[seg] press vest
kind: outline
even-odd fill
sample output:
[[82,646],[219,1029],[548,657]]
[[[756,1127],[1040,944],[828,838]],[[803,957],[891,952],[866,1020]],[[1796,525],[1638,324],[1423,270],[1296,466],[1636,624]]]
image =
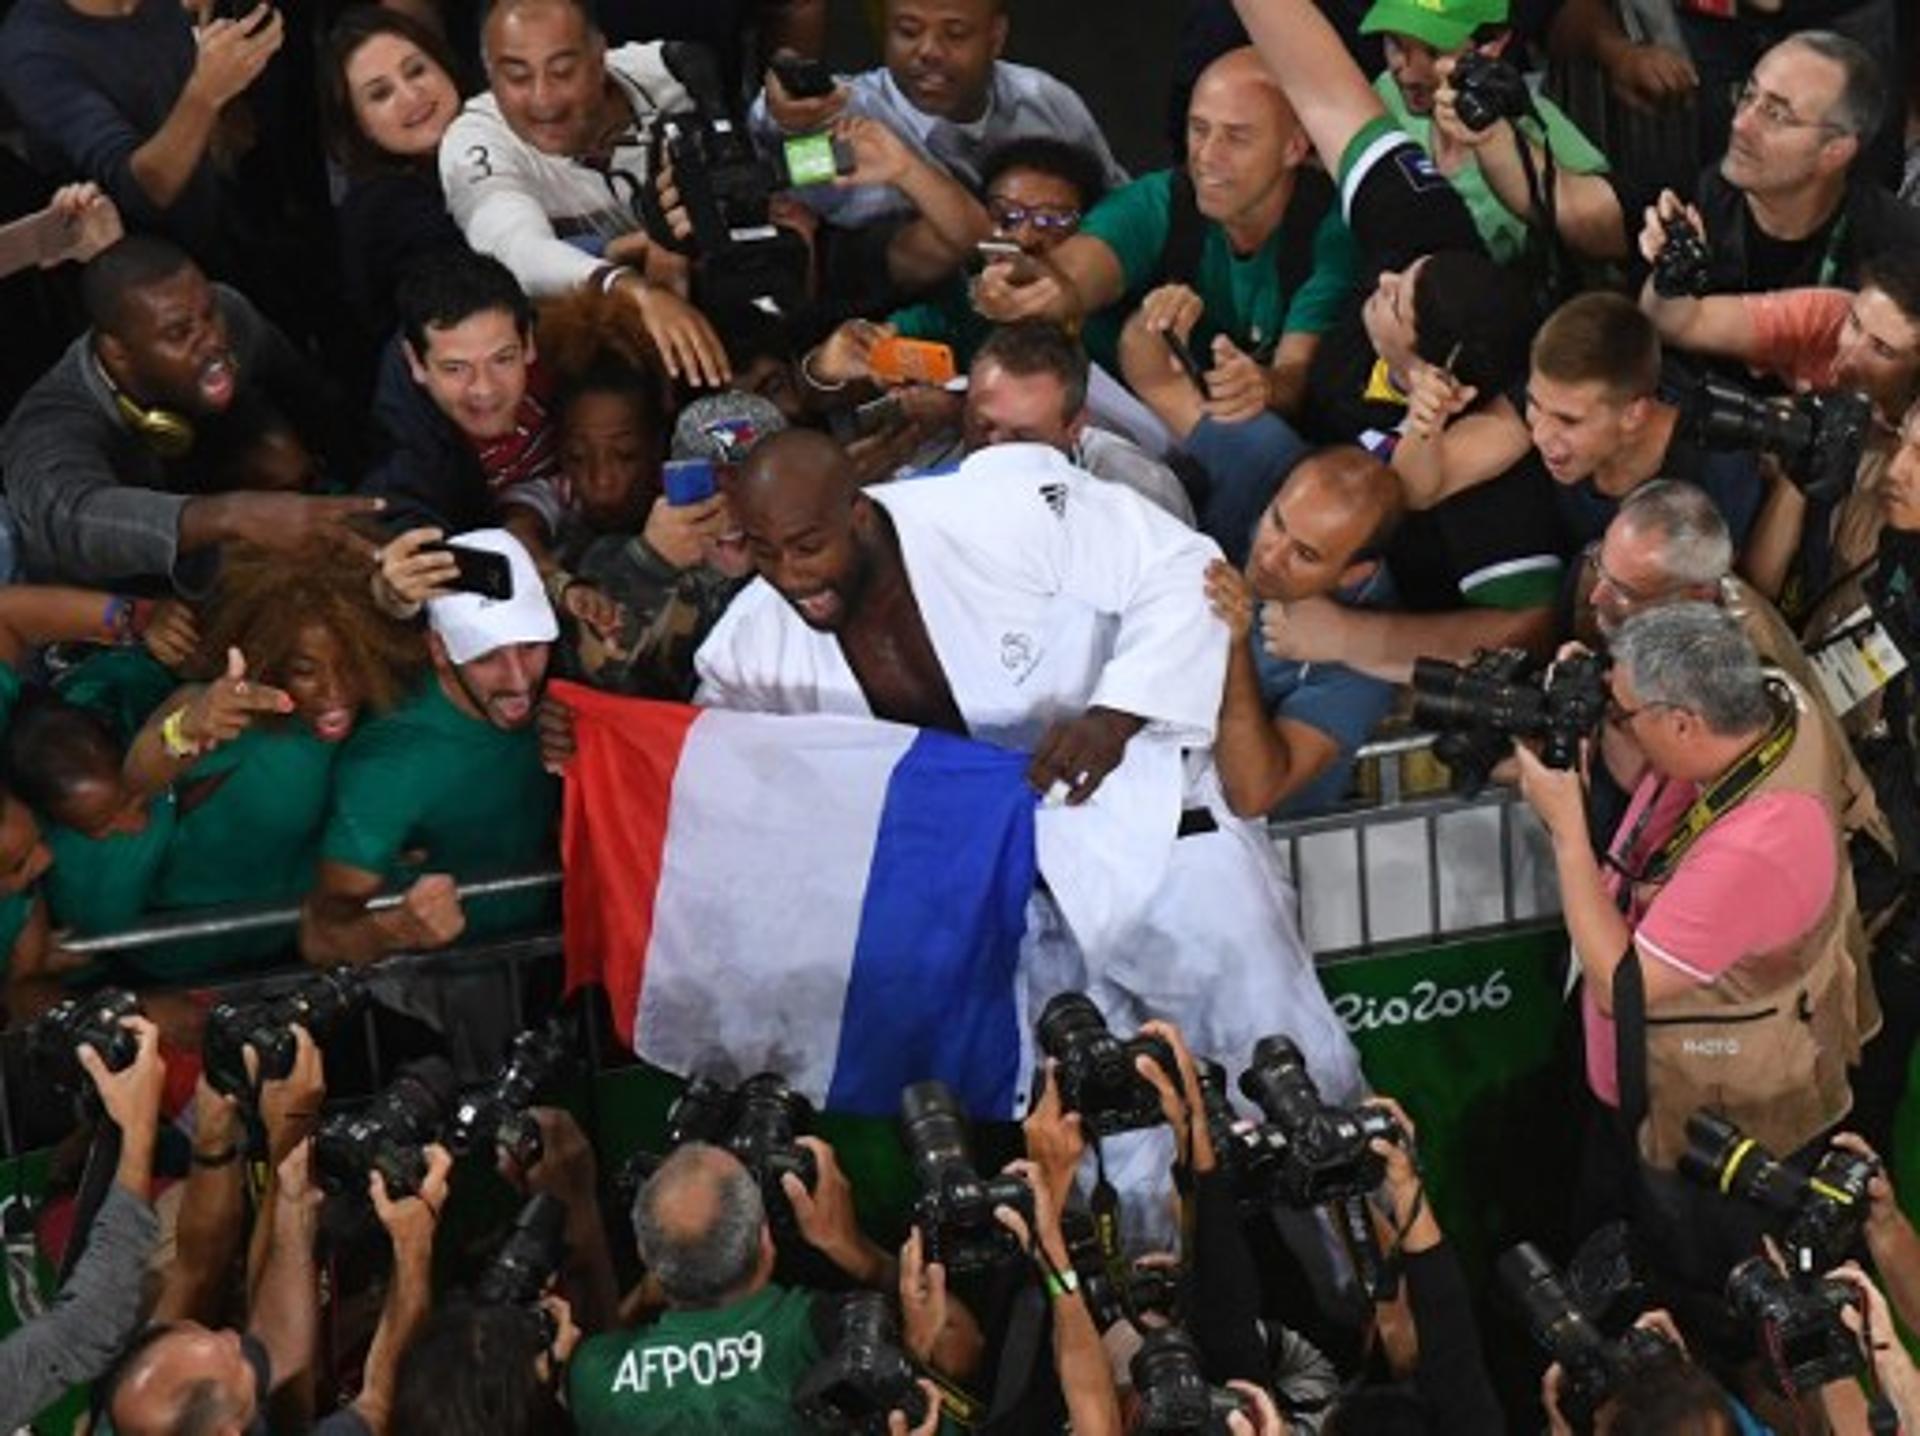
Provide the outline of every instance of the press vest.
[[[1639,1133],[1640,1151],[1652,1166],[1671,1169],[1685,1149],[1685,1119],[1700,1108],[1715,1110],[1779,1155],[1796,1150],[1838,1121],[1852,1104],[1846,1071],[1878,1024],[1852,879],[1837,820],[1834,826],[1835,887],[1823,912],[1801,937],[1782,949],[1744,959],[1705,985],[1647,1005],[1645,1040],[1649,1111]],[[1739,802],[1768,793],[1798,792],[1815,796],[1833,816],[1842,758],[1824,724],[1811,720],[1808,696],[1775,675],[1793,693],[1798,719],[1790,750]],[[1636,910],[1644,911],[1670,875],[1634,886]]]
[[822,1354],[812,1321],[816,1294],[770,1285],[742,1301],[714,1309],[669,1311],[650,1329],[599,1335],[583,1343],[570,1365],[569,1400],[577,1429],[588,1436],[611,1436],[615,1433],[725,1433],[729,1436],[788,1436],[811,1429],[794,1412],[791,1393]]

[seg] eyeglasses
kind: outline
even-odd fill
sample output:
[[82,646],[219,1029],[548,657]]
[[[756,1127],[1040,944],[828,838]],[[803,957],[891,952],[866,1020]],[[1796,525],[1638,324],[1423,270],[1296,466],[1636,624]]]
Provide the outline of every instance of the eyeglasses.
[[1028,225],[1043,232],[1067,231],[1078,225],[1082,216],[1081,209],[1052,206],[1029,207],[1001,201],[989,201],[988,212],[997,227],[1009,231]]
[[1592,570],[1595,582],[1594,587],[1604,584],[1626,604],[1637,604],[1647,602],[1663,596],[1660,592],[1643,593],[1624,582],[1609,572],[1602,561],[1600,543],[1596,541],[1587,547],[1585,557]]
[[1805,120],[1795,115],[1789,102],[1782,97],[1760,89],[1752,79],[1748,79],[1741,87],[1736,100],[1736,111],[1754,109],[1765,127],[1776,130],[1809,129],[1844,131],[1845,127],[1828,120]]

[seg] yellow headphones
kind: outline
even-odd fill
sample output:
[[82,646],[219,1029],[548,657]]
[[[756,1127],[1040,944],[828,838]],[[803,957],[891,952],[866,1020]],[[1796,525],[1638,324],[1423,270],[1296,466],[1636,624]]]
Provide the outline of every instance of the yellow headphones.
[[185,457],[193,448],[197,432],[190,418],[168,410],[144,408],[122,391],[96,356],[96,367],[112,396],[116,409],[124,420],[143,440],[156,456],[164,460],[175,460]]

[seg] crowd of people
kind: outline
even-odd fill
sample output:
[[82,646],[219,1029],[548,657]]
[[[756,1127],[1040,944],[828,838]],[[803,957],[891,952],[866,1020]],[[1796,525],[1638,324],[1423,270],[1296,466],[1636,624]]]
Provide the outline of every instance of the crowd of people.
[[[1898,1334],[1920,1328],[1920,1250],[1886,1163],[1920,1016],[1920,36],[1897,0],[1676,0],[1620,12],[1603,0],[1189,0],[1179,56],[1126,91],[1173,98],[1170,162],[1130,175],[1085,98],[1019,55],[1021,13],[1005,0],[872,0],[872,68],[826,66],[827,0],[389,0],[299,11],[205,0],[13,0],[0,27],[0,88],[15,132],[0,277],[18,331],[0,455],[0,1010],[43,1062],[50,1044],[111,1156],[82,1188],[55,1304],[0,1342],[0,1429],[88,1382],[96,1428],[125,1432],[1115,1431],[1652,1433],[1920,1429],[1920,1377]],[[875,718],[1021,751],[1037,803],[1078,809],[1106,790],[1138,882],[1123,932],[1042,851],[1023,953],[1032,1008],[1092,998],[1041,1029],[1034,1097],[1003,1172],[980,1169],[938,1093],[904,1094],[920,1202],[897,1252],[865,1235],[848,1178],[789,1093],[733,1092],[730,1121],[670,1117],[671,1150],[617,1177],[570,1115],[527,1102],[493,1180],[412,1117],[441,1101],[438,1076],[385,1092],[351,1131],[326,1123],[326,1024],[297,1004],[235,1037],[193,992],[305,963],[332,974],[557,925],[551,889],[485,881],[553,867],[579,735],[556,678],[614,695],[750,712]],[[1265,822],[1339,811],[1370,736],[1428,726],[1458,781],[1512,783],[1547,835],[1578,985],[1587,1093],[1567,1230],[1629,1236],[1633,1297],[1563,1279],[1530,1247],[1499,1265],[1545,1352],[1537,1408],[1498,1388],[1474,1312],[1485,1287],[1444,1240],[1417,1162],[1418,1091],[1376,1096],[1315,975]],[[1703,167],[1678,181],[1597,143],[1544,60],[1598,71],[1617,110],[1683,128]],[[74,940],[229,906],[297,910],[299,922],[177,935],[89,960]],[[496,1258],[440,1217],[522,1200]],[[501,1017],[419,1002],[474,1045]],[[74,993],[132,993],[92,1018]]]

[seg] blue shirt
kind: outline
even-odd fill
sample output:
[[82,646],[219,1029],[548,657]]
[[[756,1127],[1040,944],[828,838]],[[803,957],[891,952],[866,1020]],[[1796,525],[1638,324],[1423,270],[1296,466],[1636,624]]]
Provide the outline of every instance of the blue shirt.
[[[1275,812],[1280,817],[1305,817],[1332,807],[1344,796],[1350,781],[1354,754],[1390,710],[1394,696],[1394,686],[1341,664],[1309,663],[1274,658],[1264,650],[1257,622],[1250,636],[1261,698],[1269,716],[1303,722],[1333,739],[1338,749],[1335,759],[1320,776],[1286,800]],[[1387,569],[1381,564],[1361,583],[1331,595],[1336,602],[1356,608],[1383,609],[1395,607],[1399,600]]]

